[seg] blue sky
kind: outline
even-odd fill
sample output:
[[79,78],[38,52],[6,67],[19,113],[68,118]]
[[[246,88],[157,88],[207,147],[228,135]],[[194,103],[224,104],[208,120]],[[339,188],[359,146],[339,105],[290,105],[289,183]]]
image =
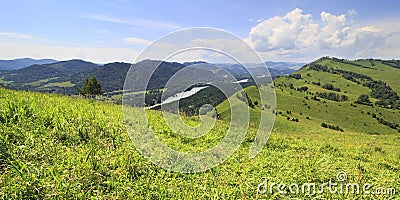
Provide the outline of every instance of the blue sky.
[[290,1],[211,1],[138,1],[120,0],[98,1],[14,1],[1,1],[0,46],[0,59],[10,59],[23,57],[42,58],[52,58],[60,60],[76,58],[97,62],[125,61],[130,62],[150,42],[169,33],[183,28],[198,27],[213,27],[228,31],[241,37],[257,50],[264,60],[308,62],[325,55],[338,56],[352,59],[366,57],[399,58],[400,42],[400,14],[398,10],[400,5],[399,1],[355,0],[318,1],[314,0]]

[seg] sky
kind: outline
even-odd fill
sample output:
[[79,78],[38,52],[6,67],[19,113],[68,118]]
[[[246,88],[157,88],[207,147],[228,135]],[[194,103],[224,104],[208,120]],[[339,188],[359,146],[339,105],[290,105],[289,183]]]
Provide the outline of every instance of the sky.
[[[194,1],[175,0],[167,1],[124,0],[50,1],[34,0],[28,1],[12,0],[14,1],[1,1],[0,22],[0,59],[11,59],[27,57],[36,59],[47,58],[60,60],[81,59],[98,63],[104,63],[120,61],[132,63],[147,45],[172,32],[195,27],[207,27],[220,29],[236,35],[257,51],[264,61],[310,62],[323,56],[332,56],[349,59],[368,58],[399,59],[400,45],[400,1],[374,0],[327,0],[323,1],[311,0],[299,0],[221,1],[210,0]],[[208,44],[219,47],[223,44],[207,41]],[[196,59],[206,59],[206,57],[196,57]]]

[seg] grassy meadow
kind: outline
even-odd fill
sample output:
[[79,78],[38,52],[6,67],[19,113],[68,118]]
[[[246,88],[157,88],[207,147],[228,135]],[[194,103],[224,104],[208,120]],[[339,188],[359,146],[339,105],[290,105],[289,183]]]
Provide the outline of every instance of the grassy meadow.
[[[376,199],[399,198],[399,193],[389,195],[341,193],[304,194],[280,193],[274,187],[274,192],[259,193],[258,186],[266,180],[270,183],[299,184],[314,182],[318,184],[337,180],[336,175],[342,171],[348,173],[347,181],[361,184],[370,183],[375,188],[382,187],[399,189],[400,179],[400,135],[390,133],[383,129],[376,130],[371,127],[364,129],[369,131],[353,131],[351,124],[354,119],[347,119],[348,127],[342,132],[322,128],[319,121],[313,118],[314,122],[305,125],[287,121],[285,117],[278,115],[273,132],[262,152],[252,159],[247,156],[256,129],[250,128],[249,133],[237,152],[219,166],[202,173],[184,174],[167,171],[151,163],[137,152],[125,129],[121,106],[85,99],[67,97],[58,95],[0,89],[0,199],[83,199],[162,199],[166,198],[183,199],[209,199],[220,198],[233,199],[308,198],[349,199],[372,198]],[[148,111],[148,117],[157,135],[163,142],[183,151],[200,150],[216,143],[229,125],[223,120],[217,121],[217,127],[203,138],[193,140],[177,136],[162,122],[160,111]],[[304,112],[301,116],[296,110],[296,105],[282,103],[278,105],[278,110],[288,107],[293,110],[293,114],[302,121],[311,113]],[[342,102],[342,110],[332,103],[330,112],[345,111],[348,107]],[[197,124],[197,118],[184,118],[188,124]],[[277,94],[278,101],[286,95],[290,95],[290,90]]]

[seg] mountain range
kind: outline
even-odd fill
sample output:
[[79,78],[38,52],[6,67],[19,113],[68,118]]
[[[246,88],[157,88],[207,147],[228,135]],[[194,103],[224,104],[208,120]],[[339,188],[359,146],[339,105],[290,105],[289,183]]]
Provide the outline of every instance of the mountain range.
[[[60,93],[70,95],[77,94],[76,88],[81,87],[84,79],[88,77],[95,76],[103,87],[103,90],[108,93],[122,90],[126,75],[130,67],[142,68],[145,69],[147,65],[154,65],[154,62],[160,61],[145,60],[134,64],[118,62],[101,65],[81,60],[56,61],[49,59],[42,60],[24,59],[4,61],[4,63],[8,63],[7,68],[1,68],[9,70],[0,70],[0,83],[6,87],[11,89],[28,90],[44,92]],[[185,67],[195,63],[162,62],[162,64],[153,76],[149,84],[149,89],[162,88],[171,76]],[[216,64],[231,73],[239,79],[247,78],[251,78],[249,72],[243,66],[232,64]],[[274,65],[269,61],[269,66],[277,66],[277,68],[269,68],[270,73],[274,77],[292,73],[296,70],[291,69],[295,64],[290,62],[286,69],[283,62]],[[257,72],[257,67],[250,70]],[[27,66],[29,63],[34,65]],[[297,64],[299,67],[301,64]]]
[[14,70],[24,68],[33,65],[37,64],[39,65],[44,64],[48,64],[57,62],[57,60],[49,59],[41,59],[37,60],[29,58],[19,58],[21,59],[5,60],[0,60],[0,70]]

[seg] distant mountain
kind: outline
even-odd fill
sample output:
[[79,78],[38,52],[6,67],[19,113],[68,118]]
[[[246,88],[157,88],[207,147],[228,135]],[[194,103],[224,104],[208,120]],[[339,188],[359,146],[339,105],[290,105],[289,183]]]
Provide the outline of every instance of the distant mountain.
[[286,62],[278,62],[268,61],[264,64],[269,68],[271,68],[281,70],[289,69],[294,70],[299,70],[302,66],[306,65],[306,63],[302,63]]
[[29,58],[20,58],[22,59],[6,60],[0,60],[0,70],[14,70],[24,68],[32,65],[39,64],[39,65],[44,64],[49,64],[53,63],[58,62],[58,61],[51,59],[41,59],[37,60]]
[[95,68],[68,76],[64,76],[59,79],[50,80],[49,84],[53,85],[61,82],[70,82],[72,87],[54,87],[48,88],[50,87],[38,88],[39,89],[44,89],[53,92],[71,94],[76,94],[76,87],[81,87],[85,78],[95,76],[96,78],[102,86],[103,90],[107,92],[122,90],[124,83],[126,75],[128,71],[131,66],[132,65],[128,63],[117,62],[111,63]]
[[[216,64],[219,66],[223,68],[229,72],[236,75],[241,75],[243,79],[244,78],[251,78],[249,72],[248,74],[248,70],[249,70],[256,75],[254,76],[260,76],[267,75],[269,74],[264,74],[265,70],[262,70],[265,68],[264,64],[250,64],[246,65],[247,69],[242,66],[243,65],[237,64],[229,64],[225,63],[223,64]],[[300,63],[296,63],[276,62],[267,62],[266,65],[269,71],[270,75],[274,78],[276,77],[293,73],[296,71],[295,68],[299,68],[304,64]]]
[[[118,94],[122,91],[127,73],[131,67],[135,68],[142,74],[148,73],[149,67],[161,64],[154,73],[148,85],[148,89],[152,89],[163,88],[169,79],[178,71],[190,65],[197,65],[196,69],[192,69],[190,76],[197,74],[192,78],[205,77],[213,77],[212,73],[221,73],[221,71],[207,69],[207,62],[188,62],[183,64],[175,62],[164,62],[152,60],[145,60],[134,64],[118,62],[100,65],[80,60],[70,60],[48,64],[37,64],[27,67],[15,70],[3,71],[0,70],[0,84],[6,85],[6,87],[14,89],[30,90],[46,92],[52,92],[72,95],[77,93],[76,87],[81,87],[85,78],[93,76],[96,77],[106,93]],[[251,78],[248,72],[241,65],[229,64],[216,64],[235,76],[238,80]],[[280,63],[277,69],[270,68],[269,70],[272,76],[275,77],[292,73],[295,71],[289,68],[284,68],[284,63]],[[264,68],[253,65],[250,69],[257,77],[261,77],[267,75]],[[144,76],[138,76],[136,82],[141,83],[146,80],[141,80]],[[205,79],[197,81],[201,82],[211,82]],[[291,64],[287,66],[292,66],[295,64]]]
[[[144,82],[144,74],[147,74],[150,67],[159,65],[158,69],[153,73],[148,85],[148,89],[152,89],[163,88],[169,79],[177,72],[187,66],[183,64],[172,62],[164,62],[152,60],[145,60],[134,64],[118,62],[106,64],[97,68],[90,70],[71,76],[67,76],[62,78],[49,81],[49,83],[66,82],[71,82],[75,87],[64,88],[51,88],[57,92],[69,94],[75,94],[76,92],[75,86],[76,87],[81,87],[83,83],[83,80],[87,77],[95,76],[99,82],[102,86],[104,91],[108,93],[112,92],[115,94],[122,91],[126,77],[128,72],[131,67],[137,70],[139,74],[143,74],[143,76],[135,77],[138,80],[135,80],[136,83],[140,83]],[[201,70],[197,70],[197,73],[201,73]]]
[[94,68],[99,67],[99,66],[93,63],[88,62],[80,60],[71,60],[67,61],[63,61],[50,64],[45,64],[41,65],[37,64],[27,67],[16,70],[8,71],[3,71],[2,76],[0,80],[4,83],[10,88],[17,89],[33,90],[50,81],[51,80],[59,79],[63,77],[72,77],[72,76]]
[[[95,76],[102,86],[104,91],[117,93],[123,89],[124,84],[128,71],[131,67],[135,68],[144,74],[149,67],[160,64],[160,65],[154,73],[148,85],[150,89],[162,88],[167,82],[176,72],[185,67],[185,65],[183,64],[172,62],[163,62],[151,60],[145,60],[134,64],[117,62],[106,64],[102,66],[80,60],[73,60],[69,61],[66,61],[42,65],[32,65],[32,66],[17,70],[0,72],[0,83],[5,84],[7,88],[17,89],[59,93],[71,95],[77,93],[76,87],[81,87],[85,78]],[[137,77],[138,79],[142,78],[145,76]]]

